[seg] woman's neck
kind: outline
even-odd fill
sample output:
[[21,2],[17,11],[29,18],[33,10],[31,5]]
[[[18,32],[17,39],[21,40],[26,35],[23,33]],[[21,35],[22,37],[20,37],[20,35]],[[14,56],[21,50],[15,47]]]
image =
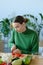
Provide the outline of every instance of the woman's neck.
[[25,32],[26,31],[26,27],[23,27],[22,32]]

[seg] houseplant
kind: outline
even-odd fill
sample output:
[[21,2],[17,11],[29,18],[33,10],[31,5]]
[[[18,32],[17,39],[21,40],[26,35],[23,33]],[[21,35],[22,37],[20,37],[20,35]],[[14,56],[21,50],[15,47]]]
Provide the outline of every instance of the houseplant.
[[[30,14],[25,14],[25,15],[23,15],[24,17],[28,18],[27,26],[32,27],[38,33],[38,36],[40,36],[41,29],[43,28],[43,16],[42,13],[39,13],[40,17],[41,17],[40,24],[38,23],[38,18],[33,15]],[[31,17],[33,20],[31,20]],[[34,20],[34,22],[32,22]],[[30,20],[31,20],[31,21]]]
[[3,19],[2,23],[2,27],[1,32],[3,33],[4,37],[7,37],[10,31],[10,23],[8,18],[4,18],[6,19]]

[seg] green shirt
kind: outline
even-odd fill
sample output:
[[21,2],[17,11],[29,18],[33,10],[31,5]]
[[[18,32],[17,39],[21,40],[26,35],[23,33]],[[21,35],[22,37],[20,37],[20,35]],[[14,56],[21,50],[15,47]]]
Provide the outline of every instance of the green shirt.
[[9,41],[9,47],[13,47],[12,46],[14,43],[18,49],[20,49],[23,54],[29,54],[34,53],[32,54],[38,53],[39,44],[38,40],[38,36],[36,32],[30,29],[26,28],[26,31],[21,33],[20,33],[13,29],[12,32],[11,37]]

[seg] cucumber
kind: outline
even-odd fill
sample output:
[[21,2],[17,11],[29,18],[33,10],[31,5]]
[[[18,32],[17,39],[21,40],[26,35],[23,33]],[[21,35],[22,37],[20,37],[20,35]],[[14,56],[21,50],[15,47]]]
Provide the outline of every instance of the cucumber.
[[22,65],[22,59],[16,59],[18,60],[14,60],[12,63],[12,65]]

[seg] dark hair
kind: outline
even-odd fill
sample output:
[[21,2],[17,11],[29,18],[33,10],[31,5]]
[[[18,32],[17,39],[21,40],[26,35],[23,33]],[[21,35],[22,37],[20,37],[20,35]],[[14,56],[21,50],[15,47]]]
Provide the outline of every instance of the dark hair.
[[25,22],[29,21],[22,16],[18,16],[16,17],[14,22],[17,22],[21,24],[24,22],[27,23]]

